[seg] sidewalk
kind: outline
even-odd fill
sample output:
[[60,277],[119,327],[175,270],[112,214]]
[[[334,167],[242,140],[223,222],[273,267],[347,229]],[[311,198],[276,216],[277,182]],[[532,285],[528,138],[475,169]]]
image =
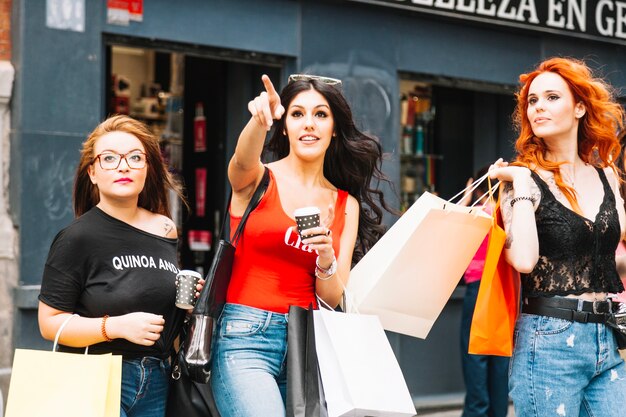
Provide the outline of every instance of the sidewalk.
[[[420,417],[460,417],[462,413],[462,409],[452,409],[454,410],[438,411],[418,411],[417,416]],[[509,405],[509,411],[507,417],[515,417],[514,411],[512,405]]]

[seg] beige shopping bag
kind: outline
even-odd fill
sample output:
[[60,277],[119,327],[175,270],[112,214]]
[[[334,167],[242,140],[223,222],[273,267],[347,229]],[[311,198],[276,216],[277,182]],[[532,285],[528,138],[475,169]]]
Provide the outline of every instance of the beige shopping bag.
[[367,416],[388,417],[413,417],[416,413],[414,404],[399,365],[379,320],[375,315],[347,314],[321,309],[313,311],[313,322],[315,333],[315,346],[327,409],[328,417],[363,417]]
[[432,326],[445,305],[484,238],[490,229],[492,222],[491,216],[478,207],[465,207],[453,204],[427,192],[415,202],[371,249],[351,271],[348,289],[353,299],[352,304],[359,312],[378,315],[385,330],[426,339]]
[[70,316],[59,329],[52,352],[16,348],[10,383],[5,417],[120,417],[122,356],[110,354],[96,355],[55,352],[59,335],[66,324],[74,316]]

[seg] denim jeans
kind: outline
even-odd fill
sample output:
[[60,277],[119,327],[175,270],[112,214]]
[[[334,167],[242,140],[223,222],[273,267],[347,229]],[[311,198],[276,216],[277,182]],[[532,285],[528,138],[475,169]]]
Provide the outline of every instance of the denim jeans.
[[218,409],[222,417],[285,417],[286,389],[287,319],[287,315],[276,313],[236,304],[226,304],[217,325],[215,344],[213,348],[212,375],[212,388]]
[[466,389],[466,393],[462,417],[506,417],[508,410],[508,376],[509,358],[505,357],[486,355],[476,355],[468,353],[470,329],[479,289],[480,280],[467,284],[463,305],[461,325],[461,353],[463,376]]
[[123,360],[122,367],[121,408],[120,417],[163,417],[165,412],[169,383],[170,366],[167,360],[162,360],[152,357],[145,357],[136,359]]
[[619,354],[612,330],[604,324],[574,322],[556,318],[522,313],[516,325],[515,336],[515,350],[511,360],[509,374],[510,394],[514,403],[516,417],[542,417],[546,416],[587,417],[623,417],[626,403],[626,366]]

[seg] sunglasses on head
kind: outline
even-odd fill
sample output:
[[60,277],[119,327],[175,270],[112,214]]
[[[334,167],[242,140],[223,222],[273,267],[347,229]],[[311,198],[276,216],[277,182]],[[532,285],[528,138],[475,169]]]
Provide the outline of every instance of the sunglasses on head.
[[288,79],[288,83],[299,81],[307,81],[314,80],[319,81],[326,84],[334,86],[341,86],[342,82],[341,80],[333,78],[321,76],[305,74],[291,74]]

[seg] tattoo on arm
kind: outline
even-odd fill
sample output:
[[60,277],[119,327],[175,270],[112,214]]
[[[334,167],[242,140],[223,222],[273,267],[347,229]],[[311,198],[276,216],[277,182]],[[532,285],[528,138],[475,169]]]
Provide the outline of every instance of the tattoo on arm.
[[[513,213],[512,212],[512,208],[510,204],[514,195],[514,189],[511,182],[505,182],[502,190],[500,207],[506,232],[505,248],[510,249],[512,245],[514,237],[511,229]],[[533,200],[533,207],[535,211],[539,204],[541,197],[541,191],[535,182],[531,181],[530,193]]]
[[513,235],[511,230],[512,216],[512,208],[510,204],[513,197],[513,187],[511,182],[505,182],[502,190],[501,199],[500,209],[503,217],[504,226],[506,233],[505,248],[510,250],[513,240]]

